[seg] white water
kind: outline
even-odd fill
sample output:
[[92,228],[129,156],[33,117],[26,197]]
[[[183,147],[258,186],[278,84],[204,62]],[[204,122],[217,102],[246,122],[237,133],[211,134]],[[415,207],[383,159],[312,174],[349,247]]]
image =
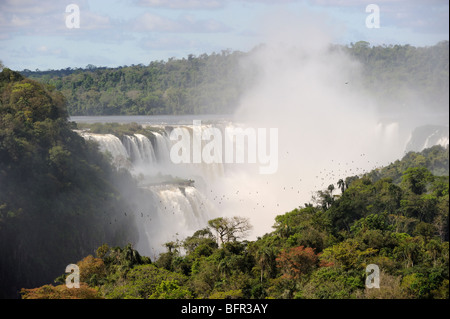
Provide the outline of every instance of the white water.
[[105,153],[109,153],[112,157],[112,162],[117,166],[129,167],[130,163],[129,162],[129,154],[122,143],[119,138],[111,134],[97,134],[85,132],[80,132],[81,136],[87,140],[91,140],[96,141],[99,145],[100,151]]
[[[124,135],[122,141],[117,137],[111,134],[97,134],[86,132],[78,132],[87,140],[93,140],[98,142],[100,151],[111,154],[113,165],[128,168],[141,182],[141,190],[144,194],[137,197],[140,202],[132,204],[139,231],[139,242],[135,244],[136,248],[144,254],[155,256],[164,250],[163,244],[177,239],[181,240],[198,230],[207,226],[207,221],[220,216],[218,208],[207,195],[206,189],[209,184],[224,174],[224,168],[222,164],[207,165],[203,163],[191,164],[173,164],[170,158],[170,149],[175,142],[169,139],[169,133],[156,126],[160,131],[151,130],[154,137],[153,142],[143,134]],[[185,135],[183,139],[184,147],[191,148],[190,140],[194,139],[201,144],[201,134],[192,134],[193,126],[183,125]],[[179,184],[174,178],[194,181],[194,185]],[[195,128],[196,133],[200,133],[201,128]]]
[[156,162],[156,158],[154,150],[152,145],[150,141],[146,136],[139,134],[135,134],[132,136],[124,135],[123,139],[124,139],[123,143],[132,161],[135,165],[144,164],[151,164]]
[[[254,227],[252,238],[271,231],[275,216],[289,211],[310,201],[315,191],[324,189],[330,184],[334,184],[341,178],[364,173],[401,157],[406,144],[406,138],[398,122],[386,120],[382,122],[373,121],[353,129],[359,136],[354,138],[350,148],[339,150],[341,134],[338,130],[322,137],[320,141],[301,139],[298,130],[281,131],[279,147],[279,171],[272,175],[261,175],[257,173],[257,165],[243,164],[204,164],[173,164],[170,158],[170,151],[175,142],[169,139],[169,131],[150,129],[155,138],[151,140],[144,135],[124,136],[123,141],[110,134],[95,134],[84,132],[79,133],[85,138],[97,141],[100,146],[100,150],[112,154],[114,164],[125,166],[123,161],[128,162],[128,167],[133,174],[144,176],[141,182],[142,199],[134,208],[141,240],[135,246],[144,254],[155,256],[164,250],[163,244],[170,241],[181,240],[207,225],[208,220],[221,216],[246,216]],[[172,181],[172,177],[194,180],[193,187]],[[182,125],[191,139],[198,138],[190,126]],[[225,133],[227,127],[236,127],[231,123],[214,125]],[[192,148],[185,136],[186,148]],[[317,156],[318,150],[322,150],[322,156]],[[211,125],[204,125],[200,128],[207,128]],[[204,145],[206,141],[196,140]],[[389,157],[393,152],[398,155]]]
[[156,132],[153,132],[156,140],[155,150],[156,148],[157,159],[160,164],[169,163],[170,163],[170,146],[171,146],[170,142],[166,136],[163,137],[160,133]]

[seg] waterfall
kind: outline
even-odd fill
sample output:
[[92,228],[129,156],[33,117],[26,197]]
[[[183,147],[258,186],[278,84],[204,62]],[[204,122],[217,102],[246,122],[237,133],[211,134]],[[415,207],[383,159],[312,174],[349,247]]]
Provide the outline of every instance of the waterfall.
[[432,125],[425,125],[415,128],[411,133],[408,141],[406,147],[406,151],[421,151],[434,145],[440,145],[446,148],[449,144],[449,135],[448,126]]
[[[155,126],[146,128],[154,138],[150,139],[142,134],[130,134],[122,136],[122,140],[111,134],[96,134],[85,132],[79,132],[85,139],[98,141],[100,151],[110,153],[115,165],[128,168],[133,175],[139,176],[140,190],[132,200],[133,213],[136,217],[140,238],[137,247],[143,254],[154,255],[164,251],[164,243],[191,236],[193,232],[207,226],[207,221],[216,217],[237,215],[252,218],[251,223],[257,227],[264,227],[257,232],[270,231],[270,225],[273,220],[273,214],[281,214],[309,198],[311,189],[318,189],[336,181],[336,178],[359,174],[379,165],[364,151],[350,154],[334,149],[334,153],[342,157],[329,158],[326,152],[318,159],[302,155],[303,149],[316,150],[315,141],[305,138],[300,141],[307,144],[299,149],[299,140],[308,127],[294,135],[290,130],[280,138],[280,167],[276,175],[257,175],[248,164],[234,164],[195,162],[193,153],[200,144],[201,149],[210,142],[201,138],[202,130],[213,127],[209,125],[182,125],[170,127]],[[368,140],[371,144],[370,149],[378,153],[374,158],[393,153],[392,149],[400,153],[404,150],[405,143],[402,136],[404,129],[397,120],[384,120],[369,123],[368,127],[373,127],[373,131],[355,127],[354,132],[367,132]],[[448,128],[424,127],[414,131],[408,147],[419,149],[437,144],[448,145]],[[173,146],[181,141],[170,140],[170,133],[177,128],[182,128],[179,138],[183,140],[181,148],[188,150],[190,163],[175,164],[171,159],[171,151]],[[234,144],[235,156],[241,153],[245,154],[247,144],[237,142],[235,137],[227,128],[246,128],[235,123],[213,125],[221,131],[224,138]],[[355,150],[366,150],[360,145],[356,145]],[[326,167],[327,173],[317,170],[321,167]],[[331,149],[335,143],[327,144]]]
[[154,150],[152,145],[149,139],[145,136],[141,134],[134,134],[133,136],[125,135],[123,137],[123,143],[130,157],[133,164],[154,163],[156,162],[156,158]]
[[171,185],[168,186],[165,185],[161,186],[154,186],[150,188],[152,192],[154,192],[160,200],[158,207],[158,214],[160,219],[166,221],[170,225],[178,224],[180,229],[195,231],[204,226],[208,219],[208,210],[212,208],[208,201],[196,188],[191,186],[183,187]]
[[96,141],[99,145],[100,151],[105,153],[109,153],[112,158],[113,164],[119,167],[121,166],[125,167],[129,167],[130,163],[129,162],[129,154],[122,143],[119,138],[111,134],[98,134],[83,132],[79,134],[87,140],[92,140]]
[[[136,215],[140,238],[137,246],[144,254],[159,253],[164,251],[163,243],[174,240],[174,234],[178,234],[181,240],[196,231],[207,226],[207,221],[219,216],[217,208],[206,195],[206,186],[224,172],[222,163],[207,164],[202,162],[192,164],[193,157],[192,142],[202,145],[201,130],[208,126],[194,127],[183,125],[183,147],[190,152],[191,163],[174,164],[170,156],[171,147],[177,142],[170,139],[170,129],[165,130],[158,127],[158,131],[149,128],[149,133],[155,137],[151,140],[142,134],[123,135],[122,140],[111,134],[97,134],[86,132],[79,132],[85,139],[98,141],[100,152],[111,153],[113,165],[128,168],[132,174],[139,177],[141,188],[145,195],[137,195],[132,204],[135,217]],[[193,184],[186,184],[185,180],[194,180]]]
[[428,148],[434,145],[439,145],[443,147],[447,147],[449,144],[449,138],[447,134],[447,136],[443,136],[439,130],[435,130],[431,135],[427,137],[422,148],[422,150],[426,148]]
[[163,244],[169,241],[173,241],[177,239],[183,239],[197,230],[206,227],[208,220],[218,215],[214,206],[197,188],[190,186],[168,185],[161,184],[145,187],[144,190],[148,192],[154,203],[154,208],[150,215],[143,214],[140,223],[139,221],[140,232],[142,236],[139,245],[143,250],[150,250],[160,252],[164,249]]
[[170,161],[170,142],[166,134],[165,136],[164,136],[157,132],[152,132],[155,137],[155,142],[156,156],[159,163],[169,163]]

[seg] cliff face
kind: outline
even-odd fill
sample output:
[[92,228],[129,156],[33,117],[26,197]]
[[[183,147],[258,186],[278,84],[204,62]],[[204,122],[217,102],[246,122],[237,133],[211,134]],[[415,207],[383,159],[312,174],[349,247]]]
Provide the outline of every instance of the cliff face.
[[[123,244],[133,240],[130,220],[122,220],[123,212],[127,207],[117,188],[120,178],[118,173],[97,150],[97,146],[89,143],[73,131],[68,121],[65,100],[61,94],[53,89],[32,80],[24,78],[19,74],[5,68],[0,74],[0,249],[2,256],[0,263],[0,297],[17,297],[17,293],[21,287],[32,287],[46,282],[50,282],[64,271],[66,266],[93,250],[104,242]],[[113,220],[118,223],[109,223]]]

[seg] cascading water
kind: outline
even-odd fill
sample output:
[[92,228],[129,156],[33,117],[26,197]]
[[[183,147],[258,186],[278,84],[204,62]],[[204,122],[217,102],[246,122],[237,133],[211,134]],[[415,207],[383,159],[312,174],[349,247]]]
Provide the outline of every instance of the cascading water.
[[[173,127],[147,127],[149,133],[154,137],[150,139],[141,134],[123,135],[122,140],[111,134],[96,134],[80,132],[86,139],[98,141],[101,150],[110,153],[115,164],[125,167],[126,161],[131,172],[139,177],[141,194],[133,199],[135,202],[133,207],[138,224],[140,239],[136,246],[142,253],[155,256],[164,250],[163,243],[185,238],[197,230],[207,226],[207,220],[221,216],[233,216],[237,215],[250,218],[257,235],[269,230],[273,222],[274,214],[281,214],[310,200],[314,190],[321,190],[341,178],[364,173],[382,164],[373,160],[377,156],[368,154],[363,149],[380,150],[396,150],[400,156],[403,151],[406,139],[399,123],[394,120],[384,120],[380,122],[372,121],[368,127],[374,127],[373,132],[362,127],[354,132],[365,132],[368,138],[367,143],[357,146],[354,152],[342,157],[346,153],[332,152],[333,144],[321,143],[331,153],[341,155],[330,157],[326,152],[320,158],[307,156],[308,152],[317,149],[317,145],[312,140],[308,147],[298,148],[295,142],[302,134],[293,135],[291,130],[287,131],[280,129],[281,133],[289,133],[280,136],[279,155],[279,168],[276,174],[268,175],[254,174],[250,164],[231,164],[219,163],[207,164],[202,161],[194,163],[193,153],[194,143],[204,146],[208,141],[202,140],[200,131],[211,127],[211,125],[194,126],[180,125]],[[171,159],[172,146],[180,142],[180,147],[190,151],[190,163],[175,164]],[[228,136],[227,128],[246,128],[235,123],[219,124],[213,125],[222,132],[224,138],[232,140],[232,136]],[[445,137],[448,145],[448,135],[438,136],[433,129],[425,144],[439,144]],[[170,133],[176,128],[183,128],[180,140],[171,140]],[[245,152],[246,145],[237,143],[233,146],[236,152]],[[341,136],[337,134],[329,136],[335,143]],[[302,143],[307,143],[309,139],[302,139]]]
[[[321,161],[311,158],[314,163],[309,163],[309,156],[294,156],[293,145],[284,141],[292,141],[292,136],[281,136],[279,155],[280,166],[277,174],[265,175],[252,174],[250,165],[246,164],[204,163],[193,163],[193,144],[196,143],[202,147],[209,141],[201,140],[201,130],[208,128],[212,125],[193,126],[179,125],[175,127],[148,127],[148,132],[153,135],[152,140],[141,134],[124,135],[121,140],[112,134],[95,134],[87,132],[79,132],[85,139],[98,141],[100,150],[111,154],[114,165],[128,168],[132,174],[139,176],[140,186],[140,194],[133,197],[133,209],[139,229],[140,240],[135,247],[144,254],[155,256],[164,250],[164,243],[189,236],[195,231],[206,226],[209,219],[221,216],[233,216],[237,215],[250,218],[252,224],[261,227],[254,232],[259,235],[263,231],[269,231],[273,221],[274,214],[281,214],[309,200],[313,190],[323,189],[340,178],[363,173],[380,164],[373,161],[366,153],[350,154],[347,159],[341,160],[323,158]],[[398,122],[390,119],[372,123],[374,128],[372,142],[372,149],[397,149],[400,154],[404,149],[405,142]],[[179,142],[182,148],[190,150],[190,163],[174,164],[171,159],[171,151],[174,144]],[[427,139],[421,139],[419,144],[448,144],[448,134],[438,135],[434,129],[426,132]],[[232,139],[227,133],[227,128],[245,128],[245,126],[234,123],[220,123],[213,125],[222,132],[225,139]],[[183,128],[180,141],[170,140],[170,134],[174,128]],[[234,144],[236,153],[245,152],[245,144]],[[303,149],[313,150],[316,144]],[[314,167],[314,170],[304,170],[304,167]]]
[[152,132],[155,137],[155,145],[157,160],[160,164],[167,163],[165,164],[170,163],[170,142],[166,134],[164,137],[163,135],[157,132]]
[[[145,254],[156,254],[164,250],[163,243],[174,240],[174,234],[178,234],[181,239],[206,226],[208,220],[219,216],[217,208],[206,195],[206,185],[215,178],[223,174],[223,168],[222,164],[209,165],[204,163],[191,164],[187,163],[174,164],[170,157],[170,151],[175,142],[170,139],[170,127],[166,130],[156,127],[148,130],[154,137],[153,142],[144,134],[123,135],[122,140],[111,134],[97,134],[86,132],[79,132],[86,140],[95,140],[99,145],[100,151],[111,154],[113,165],[128,168],[132,174],[139,176],[141,194],[137,195],[138,203],[132,203],[140,234],[140,240],[135,246]],[[190,140],[201,144],[201,129],[205,127],[195,128],[188,126],[183,126],[183,142],[186,149],[191,147]]]
[[[313,200],[316,191],[327,189],[328,185],[350,176],[360,175],[400,158],[404,154],[407,136],[414,128],[410,122],[415,116],[409,114],[414,108],[408,106],[406,114],[397,114],[378,105],[377,98],[368,93],[363,84],[363,66],[341,50],[330,49],[328,34],[314,29],[315,41],[303,41],[297,30],[304,30],[309,33],[311,28],[298,26],[295,34],[284,33],[281,42],[277,33],[275,44],[268,38],[268,43],[242,59],[242,64],[258,71],[255,83],[244,91],[233,117],[251,128],[278,128],[278,162],[276,174],[268,175],[257,174],[251,165],[240,164],[232,165],[196,163],[192,164],[173,164],[170,154],[176,142],[169,139],[172,128],[155,125],[152,139],[157,165],[152,165],[152,175],[143,180],[147,183],[142,189],[150,200],[141,209],[160,221],[155,224],[141,224],[148,236],[143,236],[147,242],[173,240],[172,235],[200,225],[193,225],[191,220],[200,216],[206,220],[214,216],[214,209],[204,209],[191,196],[190,188],[182,191],[174,181],[165,184],[165,174],[195,180],[195,189],[205,196],[205,200],[220,212],[221,216],[237,215],[249,218],[254,228],[254,235],[262,235],[272,229],[274,217]],[[436,138],[439,143],[448,144],[448,134],[438,136],[432,132],[426,134],[426,139],[412,139],[411,145],[418,148],[431,145]],[[183,144],[189,140],[198,142],[198,128],[187,129]],[[289,43],[295,39],[301,40],[288,46],[279,44],[285,40]],[[170,185],[161,190],[155,181],[162,185]],[[191,145],[185,144],[185,149],[191,149]],[[175,127],[187,126],[178,123]],[[146,218],[143,212],[140,218]]]
[[208,220],[219,216],[216,208],[206,196],[194,186],[172,184],[159,184],[144,186],[140,189],[141,195],[136,197],[137,201],[135,208],[135,216],[138,222],[137,226],[139,230],[140,239],[136,246],[137,249],[153,257],[163,250],[163,244],[172,241],[181,240],[190,235],[197,230],[206,227]]
[[143,163],[150,164],[156,162],[156,158],[154,150],[152,145],[149,139],[145,136],[141,134],[135,134],[132,136],[124,135],[123,139],[123,143],[126,149],[128,154],[130,155],[131,159],[134,164],[145,164]]
[[434,145],[440,145],[443,147],[448,147],[449,143],[449,130],[448,126],[438,125],[425,125],[415,128],[411,133],[407,142],[406,151],[421,151]]
[[119,167],[129,167],[130,164],[129,159],[129,154],[122,143],[119,138],[111,134],[97,134],[85,132],[80,132],[80,135],[87,140],[92,140],[98,142],[99,146],[101,152],[108,153],[112,156],[112,160],[113,164]]

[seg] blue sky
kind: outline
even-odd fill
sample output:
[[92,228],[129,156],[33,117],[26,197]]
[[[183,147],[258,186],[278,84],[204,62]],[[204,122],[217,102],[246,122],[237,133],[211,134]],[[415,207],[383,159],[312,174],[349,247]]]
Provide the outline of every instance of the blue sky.
[[[31,69],[45,70],[72,67],[84,67],[89,64],[111,67],[135,64],[147,64],[154,60],[166,60],[172,57],[181,58],[191,54],[197,55],[229,49],[247,51],[259,44],[268,41],[268,35],[287,41],[298,34],[303,37],[300,41],[315,42],[313,32],[310,37],[299,29],[303,26],[294,22],[306,19],[330,34],[330,42],[344,44],[364,40],[374,45],[391,44],[408,44],[416,46],[428,46],[449,38],[449,1],[434,0],[234,0],[0,0],[0,59],[6,66],[16,70]],[[80,27],[69,29],[66,25],[66,7],[70,4],[76,4],[80,10]],[[366,19],[371,13],[365,12],[368,4],[376,4],[380,10],[380,28],[366,28]]]

